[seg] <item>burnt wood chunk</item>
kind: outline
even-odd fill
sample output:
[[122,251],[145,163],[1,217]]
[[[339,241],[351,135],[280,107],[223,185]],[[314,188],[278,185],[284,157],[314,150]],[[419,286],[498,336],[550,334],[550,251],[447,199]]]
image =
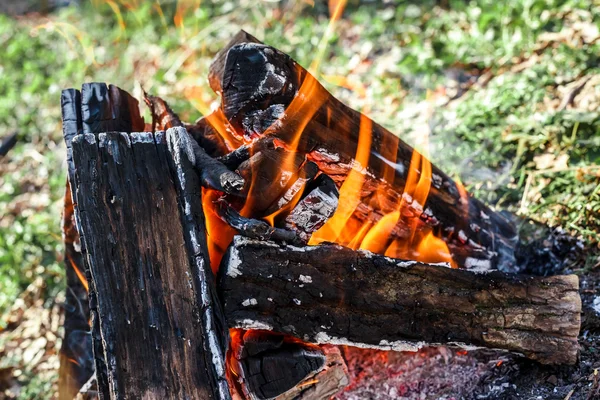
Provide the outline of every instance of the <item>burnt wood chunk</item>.
[[344,388],[350,383],[350,379],[347,367],[338,347],[329,345],[319,346],[326,358],[324,369],[309,375],[301,382],[292,389],[276,398],[278,400],[306,400],[329,399]]
[[221,93],[221,84],[225,62],[229,49],[236,44],[245,43],[261,43],[258,39],[241,29],[230,41],[227,45],[216,54],[214,60],[209,69],[208,81],[211,88],[215,93]]
[[246,237],[262,240],[268,240],[279,241],[296,244],[301,242],[295,231],[274,227],[263,221],[244,217],[242,216],[223,199],[220,199],[217,203],[217,211],[220,218],[239,233]]
[[[80,134],[72,140],[75,181],[81,240],[85,245],[92,281],[97,295],[96,314],[106,361],[109,399],[137,398],[188,399],[230,398],[225,372],[224,352],[226,345],[227,333],[207,255],[204,217],[201,205],[200,181],[193,167],[194,154],[191,145],[191,139],[178,130],[163,132]],[[98,384],[101,392],[103,383],[99,380]]]
[[243,335],[238,349],[235,354],[235,359],[238,364],[237,370],[241,372],[240,376],[242,389],[248,398],[265,399],[272,399],[287,392],[304,380],[307,376],[316,374],[324,368],[326,361],[326,355],[316,346],[302,343],[296,340],[292,341],[288,340],[281,335],[263,331],[246,331]]
[[193,139],[188,135],[186,130],[182,127],[172,128],[180,131],[190,138],[190,144],[194,153],[194,164],[200,176],[201,184],[205,187],[231,194],[238,194],[244,187],[244,179],[235,172],[230,170],[218,160],[209,156],[201,146]]
[[394,350],[416,350],[428,344],[452,344],[502,349],[521,354],[545,364],[574,364],[577,360],[581,305],[577,276],[530,277],[509,275],[497,271],[480,273],[411,261],[403,261],[331,244],[306,247],[287,246],[236,237],[223,259],[220,271],[220,291],[230,328],[265,329],[294,336],[311,343],[346,345]]
[[[403,196],[410,173],[419,179],[423,169],[411,164],[414,149],[385,128],[337,100],[302,67],[288,56],[278,50],[260,43],[248,42],[233,45],[229,49],[224,64],[221,56],[214,61],[213,69],[222,71],[222,110],[234,130],[249,140],[264,136],[275,137],[288,144],[298,143],[297,151],[307,154],[308,159],[316,163],[321,171],[334,178],[339,188],[357,164],[356,155],[360,140],[369,142],[370,153],[366,167],[365,181],[362,187],[360,202],[353,215],[358,224],[375,223],[388,213],[400,210],[403,216],[391,234],[392,239],[405,240],[415,235],[411,227],[416,220],[417,233],[425,234],[432,232],[446,241],[455,260],[462,267],[484,269],[501,269],[508,272],[517,272],[514,251],[517,241],[516,229],[511,222],[465,192],[463,188],[433,164],[430,177],[431,187],[425,204],[414,203],[411,197]],[[297,140],[298,131],[303,132]]]
[[313,233],[323,226],[334,213],[337,207],[339,194],[335,182],[325,174],[321,174],[315,181],[314,184],[307,188],[308,194],[302,198],[286,218],[285,223],[285,228],[298,232],[299,237],[307,243]]

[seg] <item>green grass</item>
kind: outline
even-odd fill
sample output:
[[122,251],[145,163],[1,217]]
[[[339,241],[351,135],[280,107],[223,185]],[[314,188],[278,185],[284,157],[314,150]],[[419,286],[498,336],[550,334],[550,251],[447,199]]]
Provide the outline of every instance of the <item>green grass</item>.
[[[388,3],[350,1],[323,61],[321,79],[334,94],[357,109],[368,109],[371,116],[412,143],[418,142],[423,125],[403,112],[428,97],[448,81],[448,70],[456,69],[475,74],[488,72],[496,76],[485,87],[473,89],[449,107],[434,107],[431,117],[432,160],[464,182],[478,196],[493,205],[563,228],[583,238],[591,246],[598,242],[600,201],[600,122],[597,110],[565,109],[547,106],[567,82],[599,74],[600,39],[595,44],[559,43],[542,49],[541,35],[571,28],[575,20],[594,27],[593,15],[600,15],[600,4],[582,0],[448,1],[445,9],[433,1],[396,1]],[[198,88],[199,100],[207,108],[215,98],[205,81],[211,58],[240,27],[291,55],[302,64],[308,67],[328,23],[327,9],[319,3],[314,9],[299,1],[283,7],[275,2],[217,0],[203,3],[200,9],[186,11],[182,27],[175,26],[176,2],[161,2],[162,17],[153,2],[142,2],[136,9],[127,9],[118,1],[120,16],[105,2],[61,9],[50,15],[17,19],[0,15],[0,136],[18,128],[20,142],[0,164],[0,316],[36,276],[43,276],[51,296],[64,288],[60,235],[60,216],[65,178],[64,149],[61,137],[59,97],[61,89],[92,81],[107,81],[118,85],[140,97],[142,87],[167,99],[184,120],[191,121],[201,115],[186,96],[191,88]],[[364,94],[334,85],[332,77],[341,77],[365,89]],[[519,72],[510,68],[537,54],[536,62]],[[21,398],[28,398],[41,386],[34,382]],[[544,158],[561,161],[559,169],[540,162]]]

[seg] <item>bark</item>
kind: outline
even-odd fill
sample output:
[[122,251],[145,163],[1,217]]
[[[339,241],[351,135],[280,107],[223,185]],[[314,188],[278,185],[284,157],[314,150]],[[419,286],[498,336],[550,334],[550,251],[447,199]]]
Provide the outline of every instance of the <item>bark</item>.
[[[204,219],[201,206],[199,178],[193,170],[194,155],[190,139],[181,127],[166,132],[81,134],[76,136],[72,141],[80,232],[86,250],[93,283],[97,297],[95,315],[102,338],[108,382],[108,394],[111,399],[136,398],[189,399],[229,398],[228,384],[225,378],[224,352],[227,335],[219,303],[216,298],[213,278],[207,256]],[[103,382],[99,379],[99,390],[103,392]]]
[[465,192],[463,188],[437,167],[432,165],[431,188],[425,204],[419,204],[410,197],[403,196],[409,172],[418,179],[421,175],[422,167],[411,165],[414,149],[389,131],[358,112],[346,106],[334,97],[305,70],[287,55],[271,47],[255,43],[239,43],[243,35],[232,42],[233,46],[227,48],[227,58],[217,57],[212,67],[214,81],[221,77],[222,111],[234,130],[248,140],[267,135],[276,137],[288,144],[295,142],[297,133],[301,132],[297,150],[304,153],[340,186],[346,180],[356,161],[357,149],[360,141],[371,148],[359,204],[353,216],[361,223],[374,223],[387,213],[395,211],[402,205],[402,218],[391,233],[391,238],[405,240],[413,235],[410,221],[416,221],[418,232],[432,231],[446,241],[454,258],[464,267],[495,268],[516,272],[514,253],[517,237],[515,227],[508,220]]
[[503,349],[518,353],[544,364],[574,364],[577,360],[581,305],[577,276],[530,277],[509,275],[497,271],[480,273],[411,261],[403,261],[329,244],[307,247],[286,246],[236,237],[223,259],[220,271],[220,291],[230,328],[266,329],[295,336],[307,342],[398,350],[415,350],[426,345],[443,343]]

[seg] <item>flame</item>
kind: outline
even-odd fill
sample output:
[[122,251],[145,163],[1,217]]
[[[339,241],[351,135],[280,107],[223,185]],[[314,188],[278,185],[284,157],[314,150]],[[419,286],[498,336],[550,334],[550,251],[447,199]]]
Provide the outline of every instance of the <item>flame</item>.
[[210,189],[202,188],[202,202],[205,218],[207,237],[207,243],[211,267],[212,271],[216,274],[218,270],[223,254],[231,242],[236,232],[218,216],[216,208],[216,202],[221,196],[220,192]]
[[[308,243],[312,246],[326,241],[337,243],[355,249],[361,249],[392,257],[432,263],[446,262],[455,268],[456,264],[452,259],[447,244],[435,235],[431,227],[425,224],[421,219],[431,187],[432,169],[430,161],[419,151],[413,150],[404,189],[402,195],[394,201],[393,210],[383,214],[376,222],[362,221],[355,216],[356,207],[360,204],[366,170],[368,165],[372,132],[371,127],[372,121],[363,115],[361,120],[358,145],[354,165],[340,188],[338,208],[326,224],[313,234]],[[376,210],[382,210],[385,203],[390,201],[388,194],[389,188],[386,182],[393,182],[393,169],[386,167],[383,173],[384,178],[375,191]],[[407,234],[392,234],[406,230]]]
[[78,278],[81,282],[87,292],[89,293],[89,285],[85,276],[79,269],[69,253],[67,253],[67,257],[69,261],[69,262],[76,274]]
[[[354,235],[348,224],[354,212],[360,201],[361,189],[364,183],[366,170],[369,161],[372,136],[372,121],[365,116],[361,115],[358,144],[354,163],[346,179],[340,188],[339,193],[338,207],[333,216],[320,229],[313,233],[309,241],[309,245],[315,245],[327,241],[338,243],[344,245],[348,245],[354,240]],[[356,226],[360,232],[360,226]]]

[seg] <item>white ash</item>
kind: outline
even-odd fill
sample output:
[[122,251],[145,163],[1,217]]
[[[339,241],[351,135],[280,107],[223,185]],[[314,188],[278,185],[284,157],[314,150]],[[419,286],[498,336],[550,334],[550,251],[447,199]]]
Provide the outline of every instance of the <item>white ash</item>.
[[267,330],[272,331],[273,327],[270,325],[266,323],[249,319],[244,319],[242,320],[235,320],[234,323],[234,327],[249,330]]
[[300,281],[304,283],[312,283],[312,278],[311,276],[301,275],[300,274],[299,279]]
[[132,143],[150,143],[154,144],[155,143],[154,139],[154,135],[150,132],[134,132],[130,134],[131,142]]
[[227,266],[227,270],[226,272],[229,277],[235,278],[242,275],[240,270],[241,260],[237,247],[231,246],[229,254],[229,261]]
[[90,144],[94,144],[96,143],[96,139],[94,134],[84,134],[82,138]]
[[491,269],[491,264],[490,260],[480,259],[475,258],[471,257],[467,257],[465,260],[465,268],[470,270],[474,272],[483,272]]
[[258,303],[256,299],[254,298],[251,298],[247,299],[242,302],[242,306],[247,307],[253,305],[257,305]]

